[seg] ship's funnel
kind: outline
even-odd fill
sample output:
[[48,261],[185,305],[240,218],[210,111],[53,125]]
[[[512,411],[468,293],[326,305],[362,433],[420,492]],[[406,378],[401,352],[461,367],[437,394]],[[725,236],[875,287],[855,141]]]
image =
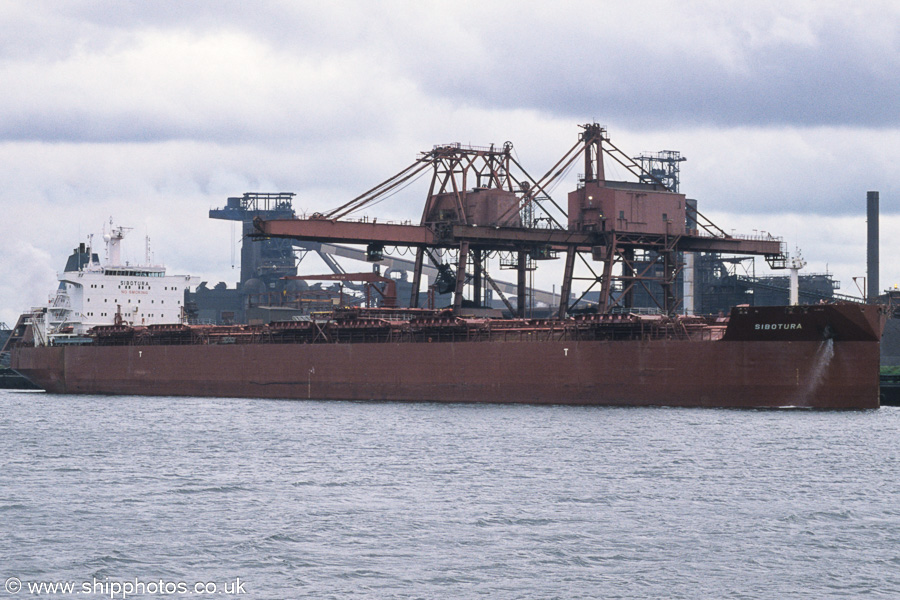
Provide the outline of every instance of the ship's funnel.
[[[691,252],[685,252],[683,256],[684,265],[683,274],[683,306],[685,315],[694,315],[696,310],[695,301],[695,254]],[[686,210],[686,232],[689,234],[698,228],[697,219],[697,215],[698,203],[696,199],[687,198],[685,200]]]

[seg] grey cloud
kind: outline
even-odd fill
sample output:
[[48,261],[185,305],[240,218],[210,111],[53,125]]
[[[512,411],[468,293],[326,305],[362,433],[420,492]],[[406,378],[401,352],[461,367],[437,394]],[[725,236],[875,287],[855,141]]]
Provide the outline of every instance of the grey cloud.
[[423,78],[425,91],[484,106],[536,109],[560,116],[580,117],[599,114],[632,127],[676,127],[684,125],[738,126],[742,125],[849,126],[884,127],[900,125],[900,111],[896,111],[896,98],[900,96],[900,52],[895,51],[896,39],[865,38],[862,31],[844,31],[837,22],[830,22],[818,32],[819,43],[813,47],[784,42],[760,48],[737,48],[742,64],[737,68],[716,60],[714,56],[691,55],[662,43],[624,49],[617,46],[618,40],[589,32],[582,37],[583,47],[566,51],[547,52],[545,47],[513,42],[513,50],[493,46],[485,52],[486,64],[466,74],[454,69]]
[[43,59],[62,58],[80,49],[109,49],[128,43],[128,36],[143,31],[164,31],[187,32],[196,35],[222,31],[243,31],[277,48],[292,48],[308,54],[327,55],[352,43],[358,43],[363,35],[361,31],[372,24],[368,15],[373,7],[351,3],[314,3],[273,0],[253,2],[242,0],[159,0],[152,2],[121,2],[117,0],[68,0],[62,3],[52,0],[11,0],[5,9],[0,8],[0,23],[4,26],[5,34],[0,40],[0,49],[4,58],[36,57]]
[[[320,3],[213,1],[187,3],[173,0],[150,3],[90,2],[36,2],[33,14],[22,7],[0,15],[11,36],[0,44],[4,54],[0,66],[16,66],[37,76],[81,52],[97,58],[119,55],[147,32],[194,37],[225,32],[250,38],[272,61],[273,73],[249,74],[219,64],[220,79],[234,81],[230,92],[261,96],[245,105],[225,96],[224,88],[202,89],[205,66],[189,55],[172,65],[173,72],[197,72],[200,89],[168,91],[166,76],[158,73],[159,92],[126,108],[97,103],[75,108],[64,95],[6,105],[0,136],[10,139],[113,141],[200,139],[241,142],[307,137],[318,140],[347,130],[397,126],[404,109],[388,91],[400,85],[417,90],[421,97],[404,97],[403,102],[428,101],[506,110],[526,109],[577,122],[591,117],[640,129],[688,126],[822,126],[893,127],[900,123],[894,100],[900,96],[900,11],[876,2],[851,11],[835,4],[815,4],[806,14],[794,9],[786,33],[772,34],[782,16],[774,3],[760,5],[767,10],[712,9],[704,3],[653,3],[627,11],[599,3],[562,3],[550,10],[514,3],[494,2],[473,13],[471,4],[423,6],[412,2],[362,3]],[[287,84],[295,93],[321,81],[306,82],[292,68],[297,63],[337,65],[336,82],[320,90],[330,116],[324,124],[310,123],[307,97],[275,98],[271,91]],[[65,91],[97,84],[87,78],[79,83],[67,81]],[[292,116],[285,109],[298,101]]]

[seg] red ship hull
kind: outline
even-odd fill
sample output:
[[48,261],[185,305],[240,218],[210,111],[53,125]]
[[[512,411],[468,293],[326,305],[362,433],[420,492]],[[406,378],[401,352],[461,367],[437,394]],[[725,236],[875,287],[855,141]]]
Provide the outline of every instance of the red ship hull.
[[21,347],[14,350],[13,367],[42,388],[55,393],[73,393],[403,401],[528,403],[546,404],[760,408],[870,409],[879,407],[879,316],[873,307],[818,307],[778,324],[785,310],[753,309],[732,316],[726,335],[720,340],[653,339],[645,340],[480,341],[369,343],[270,343],[262,344]]

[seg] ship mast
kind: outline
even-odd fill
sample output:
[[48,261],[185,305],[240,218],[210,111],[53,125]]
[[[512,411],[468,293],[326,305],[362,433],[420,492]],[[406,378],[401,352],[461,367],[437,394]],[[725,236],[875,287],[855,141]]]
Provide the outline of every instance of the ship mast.
[[106,243],[107,257],[107,265],[118,266],[122,266],[121,251],[121,242],[124,238],[127,232],[133,228],[121,227],[114,227],[112,217],[109,221],[110,229],[110,233],[105,232],[103,238]]

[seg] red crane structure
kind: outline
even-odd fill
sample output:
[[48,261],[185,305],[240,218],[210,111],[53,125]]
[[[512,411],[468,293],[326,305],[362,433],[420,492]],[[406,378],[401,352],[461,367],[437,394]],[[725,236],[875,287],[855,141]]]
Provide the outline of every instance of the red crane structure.
[[[727,234],[685,203],[685,195],[673,191],[612,144],[605,128],[595,123],[583,125],[577,141],[540,179],[533,179],[513,156],[511,142],[499,147],[469,147],[458,144],[435,146],[402,171],[334,210],[305,219],[255,220],[256,236],[331,243],[366,244],[370,255],[377,257],[386,246],[415,248],[411,307],[418,307],[422,268],[426,254],[438,249],[457,249],[454,308],[461,307],[467,271],[471,264],[474,305],[479,306],[488,277],[483,268],[488,257],[500,253],[504,266],[517,269],[517,314],[524,317],[527,273],[536,261],[565,256],[558,316],[563,319],[569,311],[575,264],[580,259],[590,273],[587,291],[599,287],[601,312],[631,308],[635,286],[646,289],[663,313],[677,312],[675,281],[681,267],[678,257],[681,252],[713,252],[764,256],[773,268],[783,268],[785,260],[783,240],[769,236],[736,236]],[[433,175],[419,225],[380,223],[376,220],[352,221],[344,217],[394,192],[430,168]],[[565,210],[547,192],[581,156],[585,172],[569,195]],[[605,178],[604,155],[617,162],[637,178],[638,182],[610,181]]]
[[[388,277],[384,277],[372,272],[364,272],[362,273],[338,273],[314,275],[296,276],[286,276],[282,279],[289,280],[297,280],[362,282],[366,283],[366,307],[371,306],[371,296],[370,291],[374,290],[377,294],[381,296],[385,307],[395,307],[397,298],[396,287],[396,282]],[[384,290],[379,288],[375,283],[384,283]]]

